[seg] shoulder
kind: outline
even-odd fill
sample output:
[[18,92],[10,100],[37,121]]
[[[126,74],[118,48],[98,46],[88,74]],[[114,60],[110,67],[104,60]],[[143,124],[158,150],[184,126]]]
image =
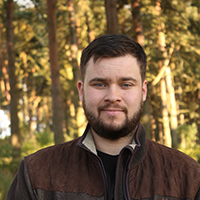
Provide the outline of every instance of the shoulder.
[[59,144],[42,149],[24,158],[29,168],[32,165],[40,165],[44,164],[46,165],[53,162],[60,162],[62,158],[66,158],[65,159],[73,152],[77,150],[77,145],[79,138],[76,139],[68,142],[67,142]]
[[[80,148],[78,148],[77,144],[79,140],[79,138],[78,138],[72,141],[56,145],[42,149],[24,158],[24,161],[25,167],[29,176],[31,184],[34,189],[37,188],[43,188],[43,187],[47,189],[50,187],[51,181],[58,178],[59,182],[64,176],[67,176],[70,171],[70,167],[76,166],[73,164],[78,162],[77,161],[79,157],[80,152]],[[63,172],[67,172],[64,175]]]
[[169,188],[169,190],[173,196],[181,196],[194,197],[199,189],[200,187],[200,164],[194,160],[194,159],[180,151],[176,149],[170,148],[156,142],[147,139],[147,148],[144,164],[149,166],[151,172],[154,176],[154,181],[156,181],[160,184],[157,187]]
[[[167,198],[176,199],[195,199],[196,194],[200,187],[200,164],[193,159],[187,155],[175,149],[167,147],[163,145],[148,139],[146,139],[146,150],[145,155],[139,165],[132,169],[131,177],[130,181],[134,189],[132,193],[132,198],[137,200],[139,196],[136,198],[137,195],[140,194],[138,191],[141,191],[141,196],[145,193],[146,196],[152,196],[153,193]],[[134,190],[138,192],[134,194]],[[139,182],[134,181],[139,179]]]
[[158,143],[151,140],[147,139],[147,155],[157,162],[162,163],[165,165],[164,168],[168,167],[168,169],[171,168],[174,170],[176,169],[178,170],[185,171],[185,173],[192,170],[194,174],[195,172],[199,173],[200,176],[200,164],[194,160],[194,159],[180,151],[176,149],[170,148]]

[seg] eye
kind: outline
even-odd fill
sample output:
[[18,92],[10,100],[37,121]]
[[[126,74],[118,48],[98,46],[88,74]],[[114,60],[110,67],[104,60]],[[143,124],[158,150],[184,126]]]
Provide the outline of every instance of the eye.
[[126,87],[130,87],[131,85],[132,84],[125,83],[121,86]]
[[132,87],[134,85],[131,83],[122,83],[121,86],[123,89],[128,89]]
[[95,88],[102,89],[106,87],[107,86],[103,83],[94,83],[93,85]]

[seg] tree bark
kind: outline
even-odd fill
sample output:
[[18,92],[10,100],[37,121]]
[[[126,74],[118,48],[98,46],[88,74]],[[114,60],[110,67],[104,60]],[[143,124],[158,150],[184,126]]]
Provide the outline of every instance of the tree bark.
[[53,123],[53,127],[55,144],[59,143],[64,142],[63,127],[64,114],[63,109],[63,104],[61,94],[61,86],[59,76],[59,70],[58,51],[56,33],[56,25],[57,27],[56,18],[56,5],[57,1],[55,0],[47,0],[47,27],[48,31],[49,49],[50,64],[51,72],[51,76],[52,82],[51,86],[52,92],[52,97]]
[[118,20],[117,15],[116,0],[105,0],[106,17],[107,19],[107,32],[110,34],[117,34],[118,32]]
[[171,133],[169,125],[169,119],[167,107],[167,99],[166,88],[166,84],[164,78],[162,78],[161,81],[161,92],[162,108],[162,118],[163,128],[164,138],[163,142],[164,140],[164,145],[168,146],[169,147],[173,146],[172,145]]
[[169,147],[173,146],[172,145],[171,132],[170,128],[169,115],[167,107],[167,98],[166,85],[164,77],[165,77],[165,72],[167,67],[169,63],[169,59],[167,59],[167,53],[165,39],[165,34],[164,32],[165,28],[165,24],[161,21],[160,20],[161,5],[161,1],[159,0],[157,0],[155,10],[156,8],[158,23],[157,27],[158,35],[158,47],[159,51],[162,56],[162,57],[158,62],[159,67],[161,72],[163,72],[164,73],[160,73],[162,78],[161,79],[160,85],[161,93],[161,98],[162,112],[162,116],[163,130],[164,144]]
[[1,83],[1,90],[2,94],[5,94],[5,97],[9,104],[11,99],[9,91],[10,91],[9,78],[7,67],[7,64],[3,61],[7,58],[5,58],[7,53],[5,45],[3,43],[3,36],[4,38],[3,31],[3,25],[1,21],[0,23],[0,68],[2,72]]
[[18,99],[19,101],[17,82],[17,78],[15,74],[16,69],[15,66],[15,61],[14,46],[14,42],[13,19],[14,8],[14,4],[13,0],[7,0],[6,5],[7,14],[6,21],[6,32],[7,44],[8,64],[9,79],[10,87],[10,96],[11,98],[10,103],[10,107],[11,127],[11,143],[15,150],[16,157],[20,157],[20,146],[21,148],[20,135],[19,123],[18,112]]
[[77,59],[78,51],[78,47],[76,35],[76,27],[75,12],[74,7],[73,0],[68,0],[68,7],[70,15],[70,30],[71,56],[71,62],[73,74],[72,92],[71,96],[72,100],[72,103],[74,107],[74,129],[74,138],[78,137],[79,135],[78,131],[79,127],[78,117],[79,113],[78,111],[79,109],[79,100],[77,87],[77,83],[79,79],[79,68]]
[[170,123],[172,139],[172,146],[173,148],[177,148],[178,146],[177,129],[178,125],[177,116],[177,112],[176,101],[174,87],[172,83],[172,76],[170,67],[168,66],[166,69],[166,79],[165,77],[166,82],[167,90],[169,94],[170,108]]
[[7,72],[6,66],[4,66],[3,62],[1,65],[2,74],[3,76],[1,80],[2,80],[1,85],[1,89],[3,94],[4,92],[7,101],[8,101],[9,104],[11,100],[11,99],[9,91],[10,91],[9,78],[9,76]]
[[140,12],[141,4],[140,0],[131,0],[132,13],[133,25],[133,29],[136,35],[137,42],[141,45],[144,46],[144,37],[142,24]]
[[197,92],[197,105],[199,105],[197,109],[197,112],[199,116],[196,120],[197,122],[197,129],[198,133],[197,133],[200,141],[200,83],[199,81],[198,86],[199,90],[198,88],[196,92]]
[[[144,46],[144,37],[142,24],[140,11],[141,5],[141,1],[139,0],[131,0],[132,16],[133,26],[133,30],[136,35],[136,39],[138,43],[142,46]],[[145,101],[142,119],[144,124],[144,120],[146,117],[145,129],[146,127],[147,132],[149,135],[150,137],[151,121],[152,123],[151,119],[150,121],[151,115],[149,107],[150,101],[149,103],[148,99]]]
[[87,33],[88,43],[91,43],[92,39],[91,41],[91,35],[90,37],[91,31],[90,26],[89,19],[87,11],[85,13],[85,19],[87,27]]

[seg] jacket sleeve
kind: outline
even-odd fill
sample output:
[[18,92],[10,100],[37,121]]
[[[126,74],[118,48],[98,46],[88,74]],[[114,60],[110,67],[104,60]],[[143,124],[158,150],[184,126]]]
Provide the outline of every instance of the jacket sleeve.
[[25,159],[23,159],[20,165],[19,170],[12,183],[9,189],[7,196],[7,200],[37,200],[37,198],[33,191],[29,177],[28,170],[27,168]]

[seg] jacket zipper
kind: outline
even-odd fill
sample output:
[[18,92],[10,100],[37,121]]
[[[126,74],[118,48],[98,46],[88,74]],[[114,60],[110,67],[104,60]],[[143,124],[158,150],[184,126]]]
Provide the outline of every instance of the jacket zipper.
[[106,176],[106,173],[102,162],[98,156],[91,151],[84,147],[86,146],[82,145],[81,144],[81,148],[82,148],[92,154],[92,157],[93,155],[96,160],[97,158],[98,165],[99,165],[102,176],[103,177],[104,185],[105,194],[104,199],[107,200],[107,194],[108,188],[108,184]]
[[128,179],[130,172],[130,168],[129,170],[130,166],[129,168],[130,164],[130,155],[127,160],[127,161],[124,172],[123,177],[123,185],[124,197],[126,200],[130,199],[127,197],[130,196],[129,193],[129,186]]
[[[97,156],[99,166],[103,177],[104,184],[105,190],[105,194],[104,199],[107,200],[107,195],[108,187],[108,183],[106,173],[102,162]],[[95,156],[96,158],[96,155]]]
[[130,174],[130,168],[131,170],[130,164],[131,166],[131,161],[136,152],[138,148],[138,146],[136,146],[133,153],[132,154],[128,159],[128,161],[126,165],[126,169],[124,177],[125,178],[124,181],[123,187],[125,199],[127,200],[131,199],[130,194],[128,178]]

